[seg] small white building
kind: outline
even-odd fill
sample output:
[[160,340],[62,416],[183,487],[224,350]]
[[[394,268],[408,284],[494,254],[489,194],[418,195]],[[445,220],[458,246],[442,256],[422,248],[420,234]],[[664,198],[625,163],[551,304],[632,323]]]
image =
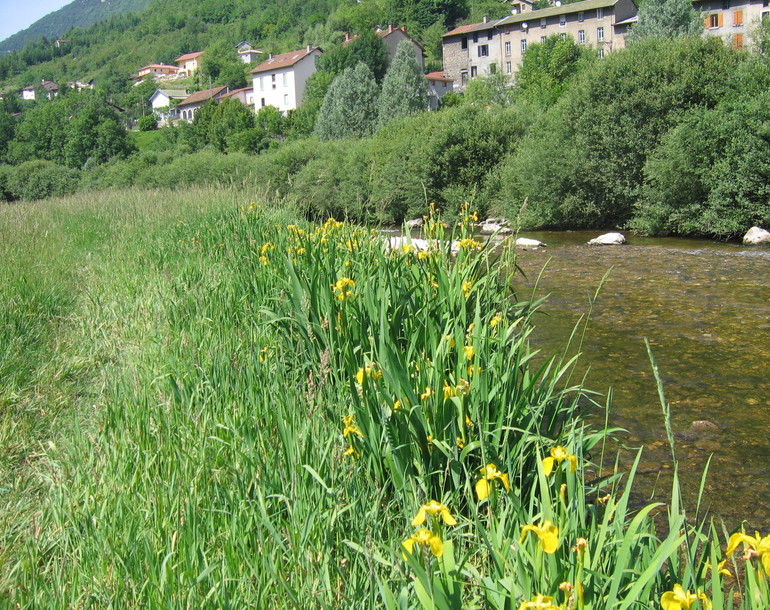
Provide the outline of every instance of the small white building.
[[253,107],[255,106],[254,97],[254,92],[252,87],[245,87],[247,88],[242,88],[231,91],[223,97],[234,99],[242,103],[243,105]]
[[427,73],[425,77],[428,82],[428,102],[430,110],[437,110],[439,106],[440,101],[447,92],[453,92],[454,80],[446,76],[443,71]]
[[176,117],[175,107],[172,114],[171,107],[172,101],[180,102],[188,98],[188,94],[186,90],[157,89],[150,98],[150,103],[153,111],[162,126],[168,123]]
[[236,47],[237,54],[241,62],[246,64],[258,61],[263,54],[263,51],[254,49],[250,43],[246,41],[241,41]]
[[307,80],[316,70],[316,59],[322,52],[319,47],[308,46],[304,49],[276,55],[270,54],[268,58],[252,70],[255,111],[267,105],[272,105],[284,113],[298,108],[302,101]]
[[140,78],[150,75],[160,79],[176,77],[180,69],[176,66],[161,64],[151,64],[140,68],[137,72],[137,77]]

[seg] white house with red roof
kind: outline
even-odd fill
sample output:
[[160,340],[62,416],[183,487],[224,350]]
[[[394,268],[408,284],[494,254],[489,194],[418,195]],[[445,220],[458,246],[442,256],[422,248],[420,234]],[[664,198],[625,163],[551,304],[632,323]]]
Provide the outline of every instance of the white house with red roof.
[[454,80],[446,76],[443,70],[426,74],[425,77],[428,82],[428,102],[430,110],[437,110],[440,102],[445,94],[453,91]]
[[151,75],[160,80],[171,78],[175,78],[180,70],[180,67],[164,64],[151,64],[140,68],[137,72],[137,78],[142,78],[148,75]]
[[304,49],[276,55],[270,54],[267,59],[251,70],[253,82],[255,112],[267,105],[274,106],[284,113],[298,108],[302,101],[307,80],[316,70],[316,60],[322,52],[319,47],[308,46]]
[[199,52],[196,52],[184,54],[177,58],[175,62],[178,66],[180,72],[184,72],[188,76],[197,71],[200,67],[200,59],[203,51]]

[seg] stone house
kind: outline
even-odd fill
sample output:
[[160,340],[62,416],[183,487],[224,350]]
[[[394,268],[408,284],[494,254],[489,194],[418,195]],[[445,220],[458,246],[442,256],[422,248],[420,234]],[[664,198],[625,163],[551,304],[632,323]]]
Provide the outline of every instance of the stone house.
[[[378,26],[375,31],[378,36],[383,39],[388,55],[388,62],[391,63],[395,55],[399,43],[405,40],[409,41],[413,47],[415,58],[419,66],[421,71],[424,70],[424,51],[423,47],[408,35],[406,26],[400,27],[395,27],[390,23],[387,28],[382,28]],[[352,35],[346,32],[344,41],[342,42],[343,46],[358,38],[358,34]]]
[[301,104],[307,80],[316,70],[316,59],[322,52],[319,47],[308,46],[304,49],[276,55],[269,54],[268,58],[250,71],[253,79],[254,103],[256,111],[265,106],[270,105],[274,106],[284,113],[297,108]]
[[495,26],[500,20],[490,20],[484,18],[484,22],[460,26],[443,35],[442,40],[443,63],[445,76],[453,80],[455,90],[462,91],[470,79],[495,73],[501,64],[499,36]]

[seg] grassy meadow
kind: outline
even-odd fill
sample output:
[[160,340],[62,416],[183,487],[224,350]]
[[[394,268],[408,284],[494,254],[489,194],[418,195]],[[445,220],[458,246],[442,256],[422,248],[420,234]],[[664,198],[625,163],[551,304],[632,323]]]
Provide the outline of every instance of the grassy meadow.
[[408,245],[387,251],[378,232],[334,220],[309,226],[293,210],[249,191],[215,188],[128,190],[83,195],[0,207],[0,606],[19,608],[560,608],[770,608],[770,536],[730,531],[681,505],[676,482],[670,505],[630,505],[634,473],[619,473],[604,446],[609,430],[590,430],[580,421],[583,408],[600,400],[573,375],[575,359],[539,354],[529,347],[533,319],[544,305],[519,292],[513,247],[493,248],[470,239],[472,211],[464,209],[461,224],[449,230],[431,213],[425,232],[435,240],[425,252]]

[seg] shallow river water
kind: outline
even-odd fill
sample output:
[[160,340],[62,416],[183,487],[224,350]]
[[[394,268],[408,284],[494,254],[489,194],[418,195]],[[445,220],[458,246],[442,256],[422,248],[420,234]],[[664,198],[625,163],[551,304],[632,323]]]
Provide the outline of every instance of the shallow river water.
[[[579,317],[589,312],[589,303],[606,271],[611,271],[595,302],[582,348],[581,370],[588,368],[587,388],[606,393],[611,386],[613,396],[608,422],[628,431],[621,436],[623,464],[629,466],[636,452],[630,448],[644,447],[638,482],[641,496],[646,500],[655,490],[655,499],[665,500],[670,490],[671,457],[658,396],[643,338],[650,341],[670,405],[684,495],[691,500],[696,496],[704,467],[713,455],[705,489],[705,505],[731,527],[746,519],[747,526],[765,533],[770,529],[770,249],[686,239],[640,238],[627,235],[629,243],[619,247],[590,247],[584,244],[598,232],[531,233],[525,235],[546,242],[549,247],[538,251],[520,251],[518,261],[527,276],[517,283],[518,298],[550,295],[536,319],[535,344],[549,354],[563,347]],[[704,419],[715,426],[693,431],[692,422]],[[594,424],[601,425],[605,414],[597,412],[590,416]]]

